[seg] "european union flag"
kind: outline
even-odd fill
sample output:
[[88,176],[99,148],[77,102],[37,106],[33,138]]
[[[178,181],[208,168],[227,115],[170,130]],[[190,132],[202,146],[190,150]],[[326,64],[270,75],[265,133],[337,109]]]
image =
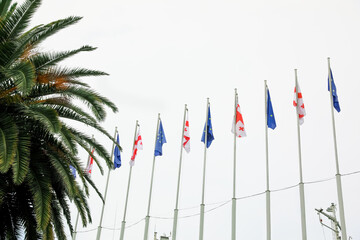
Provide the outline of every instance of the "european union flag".
[[166,139],[163,128],[161,120],[160,119],[160,123],[158,132],[156,142],[154,155],[157,156],[162,156],[162,146],[165,142],[166,144]]
[[206,130],[206,125],[205,123],[203,134],[201,140],[201,141],[205,143],[205,133],[207,133],[207,146],[205,147],[209,148],[211,144],[214,139],[213,131],[211,121],[210,107],[209,105],[208,111],[207,128]]
[[271,101],[269,90],[267,90],[267,124],[268,128],[270,128],[274,130],[276,127],[276,123],[275,118]]
[[[341,111],[338,98],[337,93],[337,91],[334,81],[331,69],[330,70],[331,80],[332,88],[333,104],[334,108],[339,112]],[[329,80],[329,76],[328,79],[328,91],[330,91]]]
[[[114,151],[114,169],[122,167],[121,166],[121,159],[120,150],[118,146],[116,144]],[[117,134],[117,143],[119,146],[119,134]]]
[[70,164],[70,169],[72,174],[75,179],[76,177],[76,169],[71,165]]

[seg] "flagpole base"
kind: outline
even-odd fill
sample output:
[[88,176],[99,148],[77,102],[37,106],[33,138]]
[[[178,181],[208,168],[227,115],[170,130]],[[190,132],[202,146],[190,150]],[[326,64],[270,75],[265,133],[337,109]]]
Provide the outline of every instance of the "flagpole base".
[[144,240],[147,240],[148,239],[148,235],[149,223],[150,216],[146,216],[145,221],[145,227],[144,236]]
[[172,236],[172,240],[176,240],[177,227],[178,213],[178,209],[174,209],[174,218],[173,227]]
[[235,240],[236,240],[236,198],[232,198],[232,238],[230,239]]
[[98,228],[96,240],[100,240],[101,232],[102,229],[101,226],[98,226]]
[[121,231],[120,236],[120,240],[123,240],[124,239],[124,235],[125,229],[126,221],[122,221]]
[[200,207],[200,225],[199,240],[203,240],[204,223],[204,214],[205,204],[201,204]]

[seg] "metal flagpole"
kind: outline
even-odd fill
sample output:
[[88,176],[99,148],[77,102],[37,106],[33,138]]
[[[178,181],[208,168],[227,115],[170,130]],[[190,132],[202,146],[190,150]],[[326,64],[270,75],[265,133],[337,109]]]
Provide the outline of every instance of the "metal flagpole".
[[[76,219],[74,232],[73,232],[72,236],[72,240],[75,240],[76,239],[77,231],[78,222],[80,213],[78,212],[80,211],[78,211]],[[87,166],[89,166],[90,158],[91,157],[89,153],[88,161],[87,162]],[[94,135],[92,135],[92,139],[94,140]],[[89,150],[91,151],[91,145]],[[83,188],[82,191],[84,188],[83,186]]]
[[[126,198],[123,219],[121,227],[120,240],[123,240],[124,238],[125,227],[126,223],[125,219],[126,219],[127,206],[128,202],[128,198],[130,186],[131,177],[132,171],[132,167],[134,167],[130,164],[129,176],[128,183]],[[134,137],[133,145],[133,149],[134,151],[135,141],[136,141],[137,129],[139,125],[137,119],[136,123]]]
[[306,240],[307,239],[306,226],[305,203],[305,198],[304,187],[302,169],[302,162],[300,132],[299,116],[298,109],[299,105],[298,96],[298,84],[297,69],[295,69],[295,80],[296,98],[296,102],[297,104],[296,109],[297,123],[298,143],[298,147],[299,165],[300,181],[299,186],[300,198],[301,218],[302,236],[302,240]]
[[[108,187],[110,174],[111,169],[109,167],[108,172],[106,186],[105,190],[103,206],[102,205],[102,210],[99,224],[97,233],[97,237],[96,240],[100,240],[101,233],[102,227],[101,225],[102,223],[104,211],[106,199]],[[113,143],[112,148],[111,154],[111,158],[109,159],[113,159],[115,143]],[[117,127],[115,127],[114,139],[115,139],[117,131]]]
[[207,131],[208,125],[209,107],[210,103],[209,102],[209,98],[207,98],[206,120],[205,125],[205,131],[204,136],[205,134],[204,153],[203,174],[202,196],[202,201],[200,207],[200,225],[199,240],[203,240],[204,221],[204,212],[205,206],[204,202],[205,184],[205,177],[206,163],[206,159],[207,141]]
[[268,151],[268,131],[267,120],[268,118],[267,113],[267,109],[268,105],[267,100],[268,99],[267,92],[268,88],[267,87],[267,82],[268,81],[264,80],[265,88],[265,133],[266,139],[265,137],[266,153],[266,222],[267,236],[267,240],[271,240],[271,222],[270,203],[270,199],[269,180],[269,170]]
[[179,196],[180,180],[181,176],[182,158],[183,147],[184,137],[184,132],[185,126],[186,116],[188,109],[187,110],[187,106],[185,103],[184,115],[182,132],[181,143],[180,155],[179,168],[178,178],[177,189],[176,202],[174,212],[173,228],[172,235],[172,240],[176,240],[177,227],[178,213],[178,200]]
[[[145,219],[145,227],[144,236],[144,240],[146,240],[148,239],[148,235],[149,223],[150,215],[149,217],[150,211],[151,198],[152,192],[153,178],[154,174],[155,160],[155,153],[153,157],[153,162],[151,178],[150,188],[149,199],[148,204],[147,215]],[[155,141],[154,150],[156,146],[157,137],[159,128],[160,118],[160,112],[158,115],[157,128],[156,132]]]
[[230,239],[235,240],[236,238],[236,128],[236,119],[237,109],[238,97],[237,90],[235,87],[235,94],[234,113],[234,154],[233,173],[233,188],[232,207],[232,238]]
[[339,207],[339,212],[341,225],[341,229],[342,239],[346,240],[347,238],[346,227],[344,210],[344,206],[342,192],[341,176],[340,173],[338,159],[337,145],[336,134],[335,126],[334,111],[333,105],[334,105],[333,101],[332,88],[332,82],[333,80],[331,75],[330,64],[330,58],[328,58],[328,80],[330,91],[331,108],[332,120],[333,129],[334,147],[335,151],[336,171],[336,178],[337,188]]

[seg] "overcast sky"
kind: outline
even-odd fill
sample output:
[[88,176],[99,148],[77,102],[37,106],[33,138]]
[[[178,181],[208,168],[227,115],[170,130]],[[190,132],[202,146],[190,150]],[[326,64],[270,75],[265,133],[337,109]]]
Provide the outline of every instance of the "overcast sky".
[[[270,189],[275,190],[299,184],[299,170],[297,148],[296,114],[293,106],[294,68],[298,68],[298,75],[307,114],[301,130],[304,181],[308,182],[332,178],[335,174],[335,165],[329,96],[327,89],[327,57],[331,58],[332,69],[342,111],[335,114],[340,170],[342,174],[360,171],[360,134],[358,96],[360,84],[358,71],[360,63],[360,2],[355,0],[296,0],[253,1],[185,0],[181,1],[145,0],[64,0],[60,1],[44,1],[34,18],[33,24],[45,23],[72,15],[84,16],[83,20],[53,37],[41,46],[41,50],[69,50],[88,44],[99,48],[95,52],[84,53],[62,64],[69,66],[80,66],[106,71],[111,76],[83,79],[97,91],[112,100],[120,110],[116,114],[109,112],[103,127],[113,134],[116,125],[120,132],[123,166],[111,174],[103,224],[107,228],[116,228],[116,232],[103,228],[102,239],[119,239],[124,207],[135,121],[139,120],[145,150],[139,152],[133,172],[127,214],[127,227],[146,217],[157,117],[160,112],[167,142],[163,147],[164,156],[156,158],[149,236],[155,231],[168,234],[172,231],[172,219],[175,200],[184,104],[188,104],[191,140],[191,152],[183,155],[183,163],[180,200],[180,216],[196,215],[178,220],[178,239],[197,239],[199,232],[199,208],[201,201],[202,173],[204,145],[200,141],[206,113],[206,97],[210,98],[213,129],[215,138],[207,153],[205,211],[231,200],[232,195],[233,136],[230,130],[233,114],[234,88],[238,89],[240,103],[248,137],[237,141],[237,198],[265,192],[264,79],[268,80],[277,126],[275,130],[269,130]],[[271,193],[272,237],[278,240],[299,240],[301,236],[299,190],[295,188]],[[321,227],[315,208],[327,208],[332,202],[337,203],[336,183],[334,179],[324,182],[305,185],[306,216],[308,239],[331,239],[330,230]],[[237,239],[266,239],[265,198],[263,194],[258,196],[237,201]],[[359,217],[360,213],[360,173],[342,177],[347,233],[355,239],[360,239]],[[231,239],[231,202],[205,214],[204,240]],[[86,228],[79,227],[78,239],[95,239],[101,211],[101,201],[93,190],[89,202],[94,222]],[[142,239],[145,222],[126,228],[125,239]],[[95,165],[92,177],[102,193],[105,189],[106,175],[102,176]],[[111,151],[111,142],[96,131],[80,126],[81,130],[93,135]],[[72,204],[72,216],[75,223],[76,211]],[[81,151],[81,157],[86,164],[87,155]]]

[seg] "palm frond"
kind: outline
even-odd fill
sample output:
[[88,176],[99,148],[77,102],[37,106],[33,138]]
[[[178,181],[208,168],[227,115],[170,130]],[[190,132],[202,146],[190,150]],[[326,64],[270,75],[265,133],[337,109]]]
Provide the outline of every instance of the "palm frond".
[[[51,204],[52,213],[51,216],[51,221],[53,224],[57,238],[60,239],[66,239],[66,235],[64,231],[64,227],[62,219],[62,216],[60,208],[61,208],[59,203],[57,200],[53,200]],[[53,195],[53,199],[56,199],[56,195],[54,193]]]
[[28,178],[28,182],[33,196],[34,202],[35,212],[38,228],[44,231],[48,226],[50,221],[51,215],[51,200],[52,198],[50,188],[50,182],[49,175],[40,172],[40,169],[34,167],[29,171]]
[[60,206],[62,210],[63,215],[64,215],[71,233],[73,233],[73,227],[71,223],[71,217],[69,203],[68,205],[67,199],[63,191],[59,189],[59,187],[54,186],[54,192],[59,202]]
[[6,22],[0,23],[0,41],[2,42],[12,38],[14,38],[20,35],[25,29],[30,21],[32,16],[35,12],[38,7],[40,6],[41,0],[26,0],[22,5],[18,6],[15,10],[7,20]]
[[33,64],[29,61],[24,61],[20,62],[10,69],[5,70],[6,77],[13,80],[19,91],[26,94],[27,93],[31,91],[31,89],[35,84],[36,77],[35,74],[35,70]]
[[3,114],[0,114],[0,172],[3,173],[7,172],[11,165],[15,157],[18,140],[17,138],[18,136],[18,129],[12,118],[7,115]]
[[53,226],[49,221],[49,223],[43,231],[43,238],[41,239],[46,240],[54,240],[54,235]]
[[11,3],[11,0],[2,0],[0,4],[0,17],[3,18],[4,18],[9,10],[9,7]]
[[50,149],[49,150],[46,154],[50,157],[50,161],[55,170],[53,174],[56,174],[59,179],[66,189],[69,195],[70,195],[72,199],[75,193],[74,190],[75,181],[70,171],[69,164],[64,162],[65,159],[66,161],[66,156],[62,153],[59,154],[59,151],[56,153]]
[[75,55],[80,52],[88,51],[92,51],[96,49],[96,48],[86,45],[78,49],[70,51],[59,52],[53,53],[42,53],[32,56],[30,59],[33,63],[36,69],[36,71],[40,71],[51,66],[55,65],[61,61]]
[[63,29],[69,26],[78,22],[83,17],[72,16],[67,18],[55,21],[43,26],[42,29],[42,31],[33,37],[28,43],[34,46],[35,46],[42,42],[42,41],[56,33],[62,29]]
[[27,110],[24,110],[24,113],[29,115],[30,116],[34,119],[40,122],[45,126],[52,132],[57,133],[61,128],[61,123],[59,120],[57,112],[54,109],[39,105],[30,105]]
[[31,144],[30,137],[20,132],[19,136],[18,137],[19,141],[18,143],[16,156],[12,165],[13,176],[13,180],[15,184],[19,185],[20,184],[24,181],[27,174],[29,170],[30,156],[30,146]]
[[106,113],[103,107],[103,105],[110,107],[115,113],[117,111],[117,107],[110,101],[106,98],[101,96],[94,91],[90,89],[88,89],[77,87],[70,87],[62,94],[71,96],[76,97],[84,102],[91,110],[95,116],[98,120],[102,120],[106,117]]

